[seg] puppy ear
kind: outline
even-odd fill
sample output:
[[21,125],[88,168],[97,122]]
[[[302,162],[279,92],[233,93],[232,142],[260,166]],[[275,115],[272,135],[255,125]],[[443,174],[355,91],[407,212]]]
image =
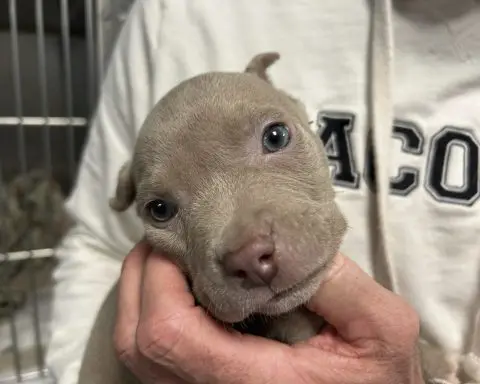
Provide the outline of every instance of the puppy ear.
[[131,161],[127,161],[120,169],[118,174],[117,185],[114,197],[110,198],[110,207],[114,210],[118,212],[122,212],[129,208],[133,202],[135,198],[136,192],[135,187],[132,176],[131,169]]
[[247,73],[251,73],[256,75],[262,79],[270,83],[271,82],[267,73],[267,68],[277,61],[280,57],[279,53],[275,52],[268,52],[262,53],[257,55],[253,57],[247,65],[245,72]]

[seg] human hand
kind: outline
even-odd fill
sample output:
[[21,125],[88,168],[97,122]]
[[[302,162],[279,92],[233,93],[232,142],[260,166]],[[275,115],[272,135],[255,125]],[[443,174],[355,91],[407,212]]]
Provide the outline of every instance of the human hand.
[[416,351],[419,323],[417,315],[401,298],[380,286],[349,259],[338,255],[325,281],[307,306],[323,317],[330,325],[318,335],[303,343],[291,346],[263,338],[242,334],[226,328],[214,320],[200,307],[196,306],[185,279],[177,267],[162,255],[152,254],[148,246],[141,243],[132,250],[125,260],[119,287],[119,302],[115,341],[119,357],[144,384],[167,384],[194,383],[224,384],[309,383],[334,384],[338,383],[391,384],[423,383]]

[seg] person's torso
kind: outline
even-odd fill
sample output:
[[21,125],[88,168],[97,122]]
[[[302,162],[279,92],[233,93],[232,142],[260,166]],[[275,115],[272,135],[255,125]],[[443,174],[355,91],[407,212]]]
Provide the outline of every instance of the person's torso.
[[[393,238],[393,268],[400,292],[419,312],[427,336],[447,348],[462,349],[473,314],[473,305],[479,292],[480,252],[477,242],[480,237],[480,188],[479,177],[480,114],[480,4],[462,0],[456,2],[419,0],[404,3],[404,8],[394,8],[395,75],[394,80],[395,122],[392,127],[391,171],[388,230]],[[241,71],[253,55],[267,51],[278,51],[282,57],[270,70],[273,84],[303,100],[328,151],[338,202],[349,222],[349,230],[340,251],[357,262],[370,274],[375,275],[377,262],[371,245],[376,229],[371,224],[370,188],[372,181],[367,142],[367,115],[368,47],[370,20],[369,2],[349,0],[299,1],[258,0],[254,2],[204,0],[197,2],[185,0],[166,0],[164,6],[156,55],[155,80],[152,104],[180,81],[209,70]]]

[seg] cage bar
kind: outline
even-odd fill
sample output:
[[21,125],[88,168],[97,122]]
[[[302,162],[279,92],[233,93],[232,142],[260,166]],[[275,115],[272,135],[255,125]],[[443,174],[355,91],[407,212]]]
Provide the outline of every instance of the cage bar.
[[97,75],[97,81],[98,93],[100,93],[102,82],[101,80],[104,76],[104,46],[103,41],[102,14],[102,10],[101,1],[96,1],[95,4],[96,36],[96,45],[97,51],[96,49],[97,59],[97,69],[96,67]]
[[70,36],[69,13],[69,9],[68,0],[61,0],[60,6],[61,12],[61,30],[64,60],[65,82],[66,112],[66,114],[69,119],[67,130],[68,163],[71,177],[75,172],[75,154],[74,135],[71,124],[71,120],[73,117],[73,97],[71,68],[71,57]]
[[25,126],[32,127],[44,127],[47,123],[50,127],[59,126],[65,126],[69,125],[73,127],[84,127],[88,125],[88,121],[86,118],[78,117],[69,118],[61,117],[23,117],[9,116],[7,117],[0,117],[0,125],[11,126],[17,126],[21,124]]
[[20,168],[22,172],[25,172],[27,168],[25,138],[24,128],[22,119],[23,115],[22,106],[22,98],[21,85],[20,68],[19,47],[18,36],[17,13],[17,0],[9,0],[9,19],[10,23],[11,45],[12,68],[13,72],[15,109],[18,119],[18,152]]
[[[8,55],[11,61],[8,75],[11,86],[12,110],[0,117],[0,135],[8,131],[13,134],[12,145],[8,144],[6,153],[0,150],[0,229],[9,211],[7,190],[10,182],[18,176],[27,175],[33,168],[45,170],[49,177],[57,179],[58,173],[67,174],[69,189],[73,186],[77,168],[78,135],[85,135],[101,89],[106,63],[103,30],[105,21],[101,12],[106,3],[101,0],[59,0],[52,2],[45,0],[24,0],[34,7],[25,7],[25,1],[5,0],[8,5],[9,39]],[[30,243],[20,249],[7,249],[12,241],[0,231],[0,299],[9,298],[11,304],[0,319],[0,323],[10,339],[8,345],[8,373],[0,371],[0,384],[30,383],[35,384],[55,384],[55,379],[46,366],[44,344],[47,338],[42,333],[42,293],[44,280],[37,272],[51,260],[55,258],[55,250],[47,247],[35,247]],[[86,95],[84,101],[77,95],[77,77],[74,71],[79,52],[84,48],[85,52],[86,71],[84,84]],[[10,267],[20,264],[25,284],[20,290],[12,283]],[[24,34],[24,16],[31,18],[33,29]],[[34,56],[32,63],[28,59],[28,42],[34,43],[31,50]],[[22,343],[26,341],[24,332],[28,332],[28,356]],[[26,297],[28,308],[18,308],[18,302],[22,301]],[[65,161],[55,152],[58,148],[66,153]],[[76,10],[81,8],[85,18],[78,20]],[[60,99],[54,88],[60,78]],[[52,71],[58,67],[59,73],[52,83]],[[33,80],[22,71],[33,69]],[[22,309],[28,309],[22,315],[23,322],[18,320]],[[34,12],[30,15],[23,15],[26,8]],[[34,109],[30,108],[32,98],[36,99]],[[49,13],[51,4],[56,17]],[[62,141],[64,131],[67,139],[66,143]],[[35,82],[34,91],[28,87]]]
[[45,164],[46,169],[51,173],[52,167],[50,137],[50,128],[48,122],[48,96],[46,72],[46,55],[44,25],[43,4],[43,0],[35,0],[35,12],[36,24],[37,44],[38,68],[38,74],[40,90],[40,100],[41,113],[45,120],[43,130],[43,140]]
[[95,96],[96,92],[95,83],[96,79],[95,72],[95,56],[94,15],[94,6],[92,0],[85,0],[85,27],[86,33],[87,55],[88,83],[88,93],[89,103],[88,103],[90,111],[93,111],[95,107]]

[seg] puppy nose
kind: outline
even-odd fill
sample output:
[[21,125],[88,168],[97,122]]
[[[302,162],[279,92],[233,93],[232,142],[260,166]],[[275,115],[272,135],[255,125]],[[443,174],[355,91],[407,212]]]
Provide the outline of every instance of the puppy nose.
[[225,272],[228,276],[237,277],[242,279],[245,286],[250,287],[255,287],[269,285],[278,273],[278,267],[274,257],[274,244],[271,239],[263,237],[258,237],[246,244],[235,252],[227,253],[223,259],[223,265]]

